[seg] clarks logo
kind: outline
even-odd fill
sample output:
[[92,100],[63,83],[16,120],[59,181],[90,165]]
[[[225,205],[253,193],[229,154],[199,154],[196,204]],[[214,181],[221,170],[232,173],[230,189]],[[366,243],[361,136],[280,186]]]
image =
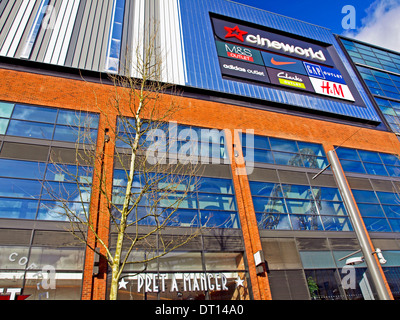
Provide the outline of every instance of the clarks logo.
[[[265,47],[271,49],[282,51],[286,53],[293,54],[303,57],[314,59],[324,62],[327,60],[321,50],[314,52],[313,47],[305,48],[281,42],[275,40],[271,40],[267,38],[261,37],[261,35],[254,35],[250,34],[246,31],[241,30],[237,25],[232,28],[225,26],[224,28],[227,32],[225,38],[235,38],[242,42],[246,42],[251,45],[261,47]],[[244,38],[245,34],[247,36]]]

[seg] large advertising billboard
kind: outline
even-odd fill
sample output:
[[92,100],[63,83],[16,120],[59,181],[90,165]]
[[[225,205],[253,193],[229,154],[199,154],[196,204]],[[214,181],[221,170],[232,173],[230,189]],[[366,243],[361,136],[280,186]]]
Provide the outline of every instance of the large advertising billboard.
[[223,76],[239,81],[254,82],[265,85],[277,86],[283,88],[296,90],[350,102],[354,103],[355,99],[341,72],[332,58],[326,46],[302,39],[253,27],[243,23],[238,23],[212,16],[211,19],[215,36],[215,40],[221,72]]

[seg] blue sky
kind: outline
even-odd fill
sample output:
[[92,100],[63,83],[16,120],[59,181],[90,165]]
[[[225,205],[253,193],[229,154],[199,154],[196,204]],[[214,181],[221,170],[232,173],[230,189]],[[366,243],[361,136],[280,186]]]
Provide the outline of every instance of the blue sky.
[[[333,33],[340,34],[355,38],[397,51],[400,51],[400,0],[335,0],[333,1],[321,0],[243,0],[233,0],[237,2],[294,18],[331,29]],[[347,5],[354,6],[355,13],[356,28],[347,30],[343,28],[342,21],[348,13],[342,13],[342,8]]]

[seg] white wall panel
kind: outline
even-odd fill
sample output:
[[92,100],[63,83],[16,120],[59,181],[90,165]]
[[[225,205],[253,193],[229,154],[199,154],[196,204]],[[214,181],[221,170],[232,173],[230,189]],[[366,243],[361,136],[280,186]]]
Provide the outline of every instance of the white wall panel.
[[132,32],[133,40],[132,38],[131,59],[131,65],[132,63],[131,72],[131,76],[137,78],[139,77],[136,67],[138,61],[140,61],[143,56],[143,52],[144,48],[143,44],[144,40],[145,20],[145,0],[135,0],[135,4],[133,22],[133,28]]
[[[28,1],[28,4],[23,13],[22,18],[19,23],[19,25],[12,43],[9,51],[6,56],[13,57],[15,54],[17,49],[20,42],[25,29],[27,25],[29,19],[32,13],[32,11],[35,5],[35,1]],[[22,12],[22,8],[21,7],[20,12],[21,13]]]
[[29,18],[29,15],[25,20],[25,12],[29,13],[29,6],[30,8],[31,12],[34,4],[34,1],[23,0],[13,21],[10,28],[7,36],[4,42],[0,55],[5,56],[13,56],[16,50],[21,37],[25,26]]
[[58,57],[55,61],[53,56],[54,63],[52,60],[52,63],[63,65],[65,61],[70,41],[72,34],[73,28],[77,14],[78,9],[80,0],[68,0],[71,2],[67,10],[61,31],[61,34],[64,34],[64,37],[60,37],[58,41],[62,43],[57,45],[61,48]]
[[57,11],[57,16],[53,31],[47,49],[45,57],[43,62],[47,63],[51,63],[52,59],[53,56],[56,50],[56,48],[57,40],[60,35],[60,31],[64,17],[65,12],[67,8],[67,6],[70,1],[69,0],[65,0],[61,2],[61,5]]
[[161,52],[164,59],[163,70],[163,76],[162,80],[169,83],[184,85],[185,83],[185,76],[182,39],[181,36],[181,24],[179,10],[179,0],[158,0],[160,5],[160,30]]

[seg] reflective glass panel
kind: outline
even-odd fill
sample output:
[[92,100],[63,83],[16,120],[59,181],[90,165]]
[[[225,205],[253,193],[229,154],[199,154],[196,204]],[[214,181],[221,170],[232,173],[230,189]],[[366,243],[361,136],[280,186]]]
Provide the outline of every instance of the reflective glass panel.
[[23,198],[38,199],[41,191],[42,185],[39,181],[32,180],[12,179],[4,178],[0,178],[0,196],[8,197]]
[[31,220],[35,219],[38,206],[38,201],[32,200],[18,199],[0,198],[0,218],[19,219],[29,219]]
[[319,230],[323,230],[323,226],[319,216],[317,215],[290,215],[290,218],[293,230],[308,230],[312,231]]
[[364,222],[368,231],[373,232],[391,232],[390,226],[389,225],[386,219],[380,218],[363,218]]
[[381,159],[380,158],[378,153],[369,151],[361,150],[358,151],[360,157],[362,161],[378,163],[382,163]]
[[324,230],[331,231],[352,231],[353,229],[351,224],[349,218],[345,217],[340,217],[334,216],[336,217],[328,216],[321,216],[322,221],[324,228]]
[[32,138],[45,139],[49,140],[52,139],[53,132],[54,128],[54,124],[50,124],[31,122],[27,121],[11,120],[8,127],[7,134],[8,135],[28,137]]
[[4,102],[0,102],[0,117],[6,118],[10,118],[13,110],[14,104]]
[[289,230],[292,228],[291,227],[288,214],[275,214],[267,213],[269,214],[263,213],[256,213],[257,222],[260,229],[275,230]]
[[381,164],[370,163],[364,162],[364,166],[367,172],[367,174],[376,175],[382,175],[387,176],[388,174],[383,165]]
[[0,134],[4,135],[6,132],[9,121],[8,119],[0,119]]
[[44,175],[46,164],[41,162],[22,161],[18,160],[0,159],[0,176],[5,177],[25,178],[32,179],[41,179]]
[[24,105],[20,105],[16,104],[12,116],[13,119],[25,120],[50,123],[55,123],[57,115],[57,110],[50,108],[44,108]]
[[361,162],[342,160],[340,162],[344,171],[346,172],[350,172],[359,173],[365,174],[366,172]]
[[271,183],[257,182],[251,181],[250,184],[251,193],[253,196],[257,196],[276,197],[283,197],[283,196],[280,184]]
[[365,217],[384,217],[384,214],[382,209],[380,205],[370,204],[360,203],[359,202],[358,207],[362,216]]
[[270,138],[271,149],[275,151],[293,152],[298,153],[299,151],[297,146],[296,141],[287,140],[275,138]]
[[352,190],[353,195],[357,203],[359,202],[372,203],[379,203],[378,199],[373,191],[357,190]]

